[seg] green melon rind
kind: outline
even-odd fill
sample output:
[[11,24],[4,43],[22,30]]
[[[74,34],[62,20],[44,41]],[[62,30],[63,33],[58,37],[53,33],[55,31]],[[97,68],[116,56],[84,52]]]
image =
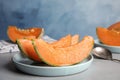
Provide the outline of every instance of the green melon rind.
[[21,44],[17,38],[16,42],[20,51],[22,56],[24,57],[28,57],[27,53],[25,52],[21,45]]
[[44,60],[37,49],[34,42],[36,41],[32,40],[32,42],[34,49],[36,53],[43,62],[51,66],[56,66],[58,65],[53,65]]
[[[22,47],[20,42],[19,41],[18,39],[17,41],[18,47],[21,52],[21,55],[24,57],[26,57],[34,61],[30,56],[29,58],[29,54],[28,56],[26,52],[25,52],[23,47]],[[31,41],[32,41],[32,40],[31,39]]]

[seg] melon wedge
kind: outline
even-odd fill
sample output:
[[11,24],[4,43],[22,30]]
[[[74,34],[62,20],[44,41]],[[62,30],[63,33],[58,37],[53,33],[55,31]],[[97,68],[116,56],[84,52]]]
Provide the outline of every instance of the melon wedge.
[[113,30],[109,30],[106,28],[101,27],[97,27],[96,29],[96,33],[101,43],[102,42],[104,44],[114,46],[120,46],[120,32]]
[[7,34],[9,38],[12,42],[16,42],[17,39],[27,38],[32,39],[41,37],[44,33],[44,29],[39,27],[34,27],[25,29],[21,29],[15,26],[9,26],[7,30]]
[[109,31],[110,30],[120,31],[120,22],[117,22],[108,27]]
[[76,34],[72,36],[71,45],[77,44],[79,42],[80,38],[78,34]]
[[56,41],[50,44],[53,45],[55,47],[66,47],[71,45],[71,41],[72,37],[69,33],[67,36],[63,37]]
[[49,44],[44,41],[45,40],[39,39],[35,39],[33,42],[34,48],[36,52],[43,62],[44,62],[50,65],[55,66],[63,66],[72,65],[78,63],[82,61],[89,56],[94,44],[94,40],[91,36],[87,36],[85,37],[84,38],[84,39],[78,43],[77,44],[66,47],[61,48],[57,47],[55,48]]
[[55,47],[65,47],[76,44],[79,42],[79,36],[80,35],[76,34],[72,36],[69,34],[67,36],[63,37],[56,41],[50,44],[53,45]]
[[32,41],[27,39],[18,39],[17,42],[19,48],[23,55],[24,55],[32,60],[39,62],[41,62],[41,60],[37,54],[36,53],[32,44]]

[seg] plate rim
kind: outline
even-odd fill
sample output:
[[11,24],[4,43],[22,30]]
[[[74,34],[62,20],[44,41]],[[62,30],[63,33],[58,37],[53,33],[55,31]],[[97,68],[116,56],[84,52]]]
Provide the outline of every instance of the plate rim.
[[[59,69],[59,68],[63,68],[74,67],[80,65],[84,65],[89,63],[93,61],[93,55],[91,53],[88,57],[90,57],[90,59],[84,62],[80,62],[73,65],[65,66],[38,66],[25,64],[18,62],[20,61],[15,60],[15,56],[19,55],[18,54],[14,54],[16,55],[13,55],[12,59],[11,59],[14,64],[17,64],[29,67],[34,68],[32,67],[37,68],[52,68],[50,69],[54,68]],[[27,57],[26,59],[28,59]],[[87,58],[87,59],[88,59],[89,58]],[[86,59],[85,58],[85,60],[86,60]],[[84,60],[83,59],[83,61],[84,61]]]
[[[26,64],[19,61],[22,61],[22,57],[21,57],[20,53],[18,54],[20,55],[16,54],[12,57],[12,60],[14,64],[17,69],[23,72],[31,75],[42,76],[48,76],[52,77],[59,76],[63,76],[72,75],[86,71],[90,66],[92,63],[94,59],[93,55],[91,54],[84,60],[82,60],[84,61],[73,65],[67,66],[62,66],[58,67],[60,66],[56,67],[52,66],[53,67],[49,66],[39,66],[28,64],[26,62]],[[17,61],[14,59],[15,55],[16,55],[19,57],[15,58],[18,59]],[[29,59],[27,58],[25,58],[25,59]],[[24,57],[23,59],[24,61]]]

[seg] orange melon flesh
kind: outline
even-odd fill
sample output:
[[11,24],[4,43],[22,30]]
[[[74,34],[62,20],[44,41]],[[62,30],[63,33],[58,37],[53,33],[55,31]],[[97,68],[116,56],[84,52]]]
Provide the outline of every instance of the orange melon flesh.
[[63,37],[56,41],[50,44],[53,45],[55,47],[65,47],[76,44],[79,42],[79,36],[80,35],[76,34],[72,36],[69,34],[67,36]]
[[109,30],[113,30],[120,31],[120,22],[117,22],[108,27]]
[[79,38],[80,39],[78,34],[77,34],[73,36],[72,37],[71,45],[77,44],[79,42]]
[[97,27],[96,32],[98,37],[101,43],[102,42],[104,44],[114,46],[120,46],[120,33],[116,31],[112,30],[108,30],[107,28],[99,27]]
[[92,37],[88,36],[85,36],[87,37],[83,37],[85,38],[77,44],[62,48],[56,47],[58,48],[55,48],[49,44],[45,42],[45,41],[41,39],[37,39],[33,41],[33,43],[35,50],[38,55],[42,60],[43,61],[48,64],[54,66],[61,66],[72,65],[78,63],[82,61],[89,56],[91,50],[92,50],[94,43],[94,39]]
[[72,37],[70,34],[66,36],[61,38],[58,40],[50,44],[53,45],[55,47],[66,47],[71,45],[71,41]]
[[16,42],[17,39],[27,38],[31,38],[32,39],[37,38],[43,35],[44,31],[44,29],[42,28],[38,28],[36,27],[24,29],[20,29],[15,26],[9,26],[7,32],[9,38],[12,42]]
[[20,49],[24,55],[33,60],[39,62],[41,62],[41,60],[37,54],[36,53],[32,44],[32,41],[27,39],[18,39],[17,42]]

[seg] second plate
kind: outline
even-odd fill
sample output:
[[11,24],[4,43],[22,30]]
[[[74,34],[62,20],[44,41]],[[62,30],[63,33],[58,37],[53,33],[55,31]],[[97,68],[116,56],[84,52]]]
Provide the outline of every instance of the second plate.
[[98,46],[106,48],[110,50],[111,52],[116,53],[120,53],[120,46],[111,46],[103,44],[97,39],[95,41],[95,46]]

